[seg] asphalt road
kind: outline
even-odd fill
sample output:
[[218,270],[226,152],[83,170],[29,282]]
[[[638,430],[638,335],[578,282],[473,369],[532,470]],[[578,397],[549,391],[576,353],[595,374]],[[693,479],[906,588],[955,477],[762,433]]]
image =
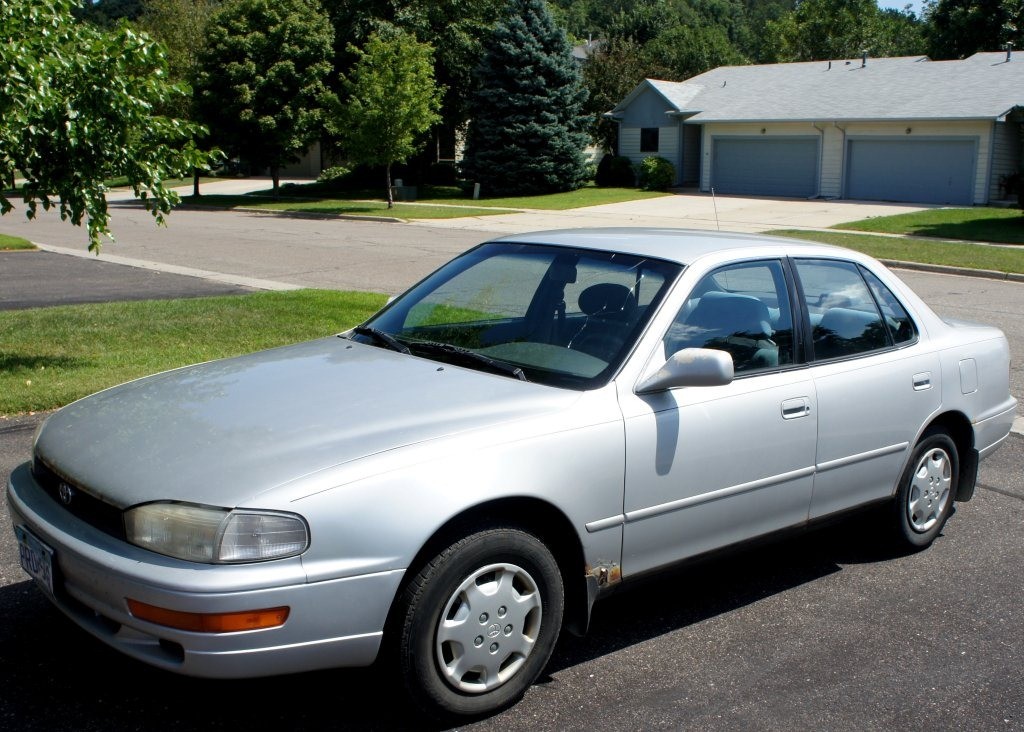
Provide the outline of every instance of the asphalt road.
[[[564,637],[544,677],[514,709],[469,727],[481,730],[635,730],[639,729],[778,730],[1024,730],[1024,472],[1024,437],[1015,434],[982,467],[980,488],[973,501],[962,505],[932,549],[899,557],[879,548],[872,514],[661,577],[620,593],[597,606],[591,632],[585,639]],[[122,657],[88,636],[52,609],[19,568],[12,531],[0,530],[0,729],[43,730],[398,729],[428,726],[403,704],[391,680],[372,670],[336,671],[240,682],[215,682],[175,677]],[[378,268],[399,260],[397,278],[418,277],[449,249],[459,251],[487,237],[478,232],[462,241],[425,227],[314,221],[328,227],[305,251],[321,249],[316,257],[256,246],[249,253],[270,259],[258,276],[304,284],[323,278],[335,287],[354,270],[372,279]],[[1006,329],[1016,354],[1024,353],[1024,285],[910,272],[900,275],[942,314],[994,323]],[[27,457],[38,415],[0,422],[0,478]],[[225,272],[245,249],[240,242],[236,254],[205,253],[207,263],[222,257]],[[1021,357],[1015,359],[1013,392],[1021,398]],[[338,268],[323,267],[323,256],[338,253]],[[353,240],[374,263],[359,264]],[[5,503],[0,508],[0,528],[10,524]],[[421,239],[417,245],[406,241],[412,231]],[[301,276],[303,261],[314,268]]]
[[167,273],[112,263],[96,258],[71,257],[57,253],[34,251],[0,251],[0,310],[125,300],[142,300],[240,294],[255,291],[250,288],[194,277]]
[[[466,728],[477,730],[596,730],[684,729],[717,730],[1024,730],[1024,604],[1024,437],[1015,435],[982,466],[981,486],[972,501],[961,506],[933,547],[923,552],[897,556],[878,547],[875,514],[862,515],[794,538],[665,575],[597,604],[591,632],[585,639],[564,636],[543,678],[515,708]],[[342,670],[256,680],[221,682],[183,678],[150,668],[107,649],[56,612],[19,569],[12,531],[0,531],[0,729],[75,732],[90,730],[377,730],[430,728],[402,702],[392,680],[375,670]],[[0,428],[0,476],[26,457],[38,417],[17,419]],[[10,523],[4,503],[0,524]]]

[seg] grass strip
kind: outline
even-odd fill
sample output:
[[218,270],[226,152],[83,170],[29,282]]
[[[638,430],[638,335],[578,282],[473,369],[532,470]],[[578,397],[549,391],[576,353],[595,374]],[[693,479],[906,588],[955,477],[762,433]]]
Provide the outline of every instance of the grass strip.
[[384,216],[405,219],[439,219],[494,215],[511,212],[506,209],[482,208],[457,206],[418,206],[410,204],[397,203],[389,210],[386,202],[349,200],[329,198],[315,199],[302,199],[287,197],[274,198],[249,194],[245,195],[203,195],[197,198],[190,196],[182,198],[182,203],[230,209],[242,207],[287,212],[366,216]]
[[774,235],[801,239],[842,246],[866,253],[879,259],[884,259],[1013,273],[1024,273],[1024,249],[980,245],[967,243],[878,236],[850,233],[794,230],[774,230],[766,233]]
[[232,356],[340,332],[366,319],[387,301],[381,294],[318,290],[303,290],[220,297],[79,305],[0,312],[0,416],[56,408],[88,394],[131,379],[188,364]]
[[472,200],[460,187],[453,185],[419,185],[417,203],[430,206],[416,206],[398,203],[389,212],[381,197],[381,189],[337,190],[323,183],[309,183],[301,185],[283,185],[275,197],[271,190],[258,190],[243,196],[204,196],[199,199],[185,198],[186,203],[225,207],[252,206],[282,211],[312,211],[328,213],[381,215],[381,211],[399,218],[451,218],[461,216],[482,216],[524,209],[543,211],[560,211],[671,196],[669,192],[634,188],[600,188],[594,185],[543,196],[525,196]]
[[975,241],[1014,244],[1024,244],[1024,213],[1019,209],[976,207],[964,209],[931,209],[919,212],[872,218],[837,225],[832,228]]
[[425,203],[453,203],[457,201],[469,205],[492,207],[520,208],[542,210],[565,210],[584,207],[663,197],[671,194],[660,191],[648,191],[632,188],[607,188],[592,186],[587,186],[573,191],[536,196],[531,196],[472,199],[466,197],[460,188],[425,187],[418,201]]
[[0,250],[33,250],[37,248],[29,241],[23,238],[4,234],[0,234]]

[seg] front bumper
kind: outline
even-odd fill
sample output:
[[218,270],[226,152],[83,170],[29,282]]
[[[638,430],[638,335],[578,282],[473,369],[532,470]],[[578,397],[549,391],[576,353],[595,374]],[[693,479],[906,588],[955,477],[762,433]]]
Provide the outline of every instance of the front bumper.
[[[377,656],[386,617],[403,575],[401,569],[309,583],[300,558],[245,565],[203,565],[165,557],[120,541],[72,516],[41,490],[26,463],[15,469],[8,482],[7,495],[14,526],[23,526],[53,550],[54,604],[85,630],[114,648],[151,665],[187,675],[216,678],[255,677],[333,667],[370,665]],[[221,613],[284,606],[291,608],[288,620],[278,628],[228,633],[199,633],[172,629],[135,618],[128,612],[127,597],[158,607],[186,612]]]

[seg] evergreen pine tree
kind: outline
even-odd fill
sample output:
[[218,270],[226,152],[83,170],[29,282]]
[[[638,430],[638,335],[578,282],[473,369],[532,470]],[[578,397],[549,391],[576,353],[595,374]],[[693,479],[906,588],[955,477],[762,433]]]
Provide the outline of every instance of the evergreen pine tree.
[[587,95],[564,32],[556,26],[543,0],[510,0],[503,20],[499,21],[485,47],[485,53],[476,71],[477,89],[472,96],[463,172],[471,179],[480,183],[482,193],[487,196],[536,194],[572,190],[580,187],[586,178],[586,162],[582,151],[588,142],[587,123],[582,107]]

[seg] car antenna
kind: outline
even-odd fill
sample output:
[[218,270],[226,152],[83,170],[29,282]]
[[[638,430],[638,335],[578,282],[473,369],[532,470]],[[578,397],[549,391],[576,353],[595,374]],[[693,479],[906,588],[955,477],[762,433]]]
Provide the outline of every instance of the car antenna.
[[711,187],[711,191],[713,203],[716,225],[717,230],[720,231],[720,225],[718,217],[717,208],[717,204],[715,196],[715,192],[713,187]]

